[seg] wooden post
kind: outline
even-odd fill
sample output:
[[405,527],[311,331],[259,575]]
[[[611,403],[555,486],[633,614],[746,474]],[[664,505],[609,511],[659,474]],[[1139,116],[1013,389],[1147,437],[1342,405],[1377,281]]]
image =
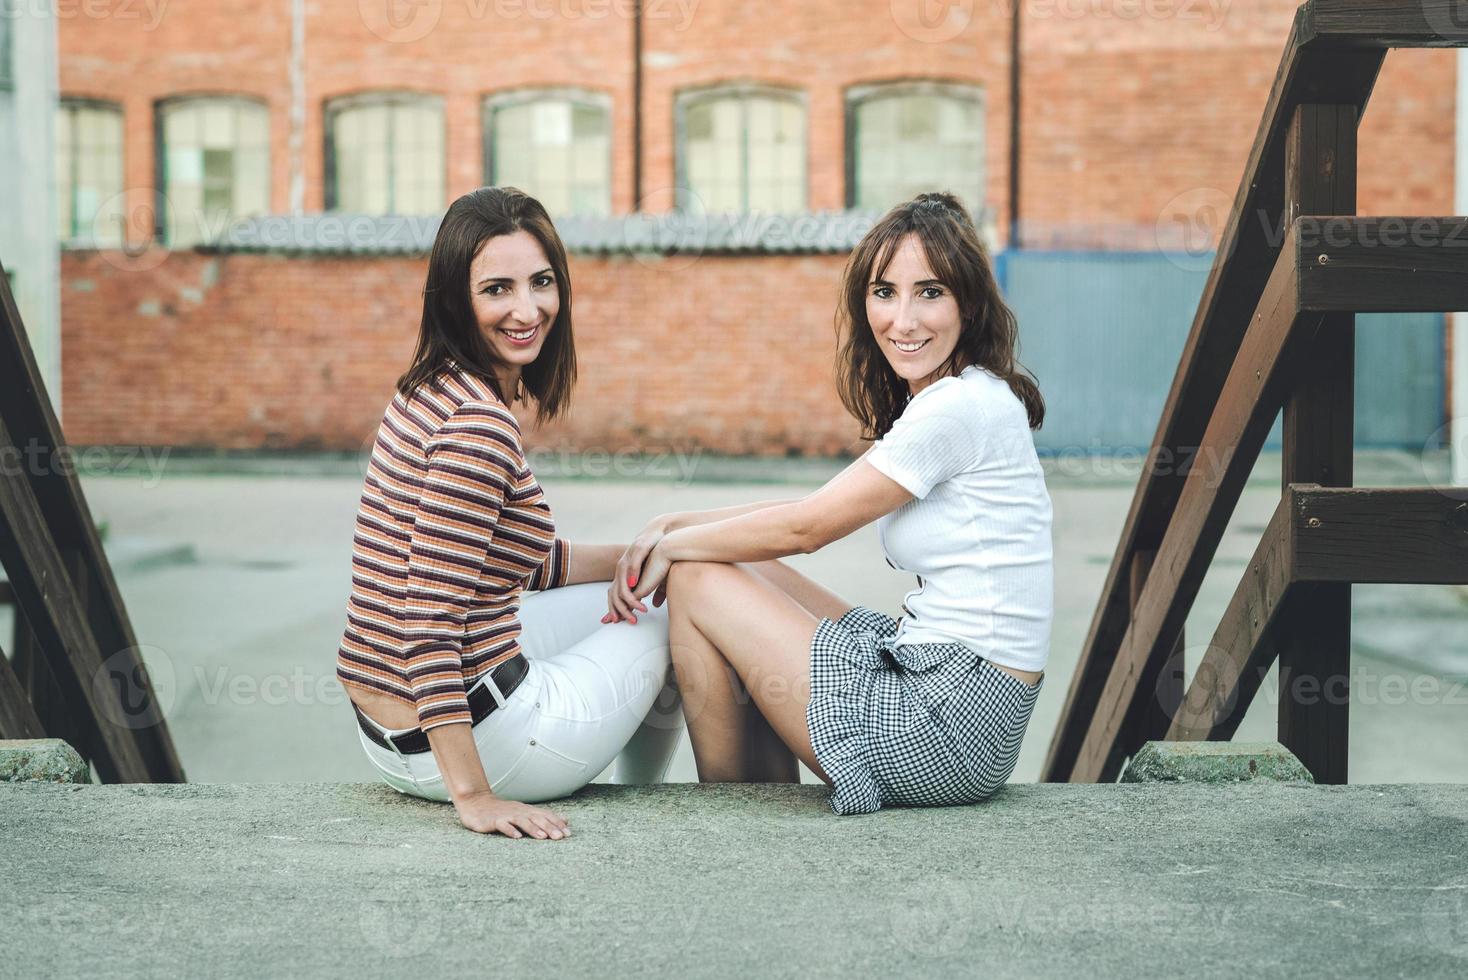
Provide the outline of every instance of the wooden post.
[[[1153,692],[1139,691],[1137,696],[1148,700],[1135,729],[1122,735],[1123,751],[1128,756],[1132,756],[1148,741],[1163,739],[1171,726],[1174,715],[1181,705],[1185,693],[1183,653],[1184,645],[1184,631],[1180,629],[1167,661],[1162,667]],[[1133,559],[1129,584],[1131,607],[1134,613],[1157,553],[1154,549],[1138,551]]]
[[3,650],[0,650],[0,739],[32,739],[45,737],[46,733],[27,696],[26,691],[14,672]]
[[[1350,583],[1314,583],[1294,589],[1280,612],[1276,633],[1280,665],[1279,738],[1310,770],[1318,783],[1346,784],[1348,759],[1351,587]],[[1327,487],[1345,487],[1353,484],[1354,384],[1354,313],[1328,314],[1304,356],[1295,389],[1287,399],[1283,413],[1282,484],[1311,483]],[[1286,145],[1285,220],[1307,215],[1354,215],[1356,208],[1357,144],[1357,106],[1304,104],[1296,108]]]

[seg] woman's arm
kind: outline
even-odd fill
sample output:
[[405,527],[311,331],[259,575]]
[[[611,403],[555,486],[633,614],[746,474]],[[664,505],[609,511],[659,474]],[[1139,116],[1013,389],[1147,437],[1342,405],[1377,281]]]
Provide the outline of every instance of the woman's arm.
[[569,566],[566,580],[564,584],[569,585],[591,582],[605,582],[612,578],[619,558],[625,550],[624,545],[601,545],[573,544],[569,547],[570,557]]
[[431,729],[427,733],[432,752],[462,825],[478,833],[497,833],[516,838],[528,835],[540,839],[561,839],[571,835],[566,820],[551,811],[496,797],[490,788],[472,732],[469,724],[448,724]]
[[684,528],[717,522],[768,508],[796,502],[796,497],[787,499],[769,500],[702,511],[678,512],[663,515],[653,521],[662,523],[662,532],[666,533]]
[[911,501],[914,495],[864,460],[857,461],[814,493],[799,500],[760,509],[715,522],[672,530],[655,545],[633,594],[638,600],[660,587],[673,561],[755,562],[813,552]]
[[[717,522],[757,511],[796,502],[792,499],[763,501],[702,511],[674,512],[654,517],[622,553],[613,570],[608,595],[609,611],[603,622],[616,622],[625,619],[635,624],[637,612],[647,612],[647,607],[634,596],[632,590],[649,555],[664,535],[674,530]],[[661,604],[660,598],[654,598],[655,604]]]
[[[626,545],[593,545],[568,543],[566,547],[569,555],[564,581],[557,584],[567,585],[615,580],[619,560],[633,547]],[[750,504],[699,512],[681,512],[662,515],[650,522],[648,528],[656,528],[658,538],[670,530],[724,519],[759,509],[786,503],[791,501],[765,501]],[[641,568],[640,559],[632,568]],[[655,540],[645,547],[650,550]]]

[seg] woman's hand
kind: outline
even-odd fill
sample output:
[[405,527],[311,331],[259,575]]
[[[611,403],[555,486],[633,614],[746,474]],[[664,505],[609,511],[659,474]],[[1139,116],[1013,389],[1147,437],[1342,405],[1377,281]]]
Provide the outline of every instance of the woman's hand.
[[666,595],[666,580],[672,563],[668,556],[667,549],[668,538],[664,536],[652,550],[643,567],[633,592],[634,600],[639,600],[649,595],[653,596],[654,605],[661,605]]
[[650,554],[669,529],[671,520],[670,515],[661,515],[648,523],[627,548],[616,564],[608,594],[609,611],[603,622],[610,623],[625,620],[636,623],[636,612],[647,613],[647,606],[635,596],[633,590],[641,582],[643,568]]
[[537,839],[559,840],[571,836],[567,821],[553,812],[526,804],[496,797],[491,792],[483,791],[468,794],[453,801],[461,824],[471,831],[488,834],[498,833],[511,838],[518,838],[528,835]]

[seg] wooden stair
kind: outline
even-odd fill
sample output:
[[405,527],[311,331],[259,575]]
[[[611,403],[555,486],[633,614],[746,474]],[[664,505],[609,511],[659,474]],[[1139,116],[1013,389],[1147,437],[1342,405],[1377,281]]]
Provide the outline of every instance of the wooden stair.
[[[1391,47],[1468,47],[1468,23],[1454,31],[1456,0],[1311,0],[1300,7],[1106,581],[1044,768],[1046,781],[1108,781],[1117,778],[1127,758],[1149,739],[1229,739],[1272,662],[1280,663],[1279,738],[1323,784],[1347,782],[1351,583],[1355,582],[1468,583],[1468,501],[1442,489],[1351,489],[1355,313],[1468,310],[1468,217],[1356,217],[1356,132],[1383,60]],[[1284,411],[1282,501],[1187,691],[1182,689],[1185,620],[1274,419]]]

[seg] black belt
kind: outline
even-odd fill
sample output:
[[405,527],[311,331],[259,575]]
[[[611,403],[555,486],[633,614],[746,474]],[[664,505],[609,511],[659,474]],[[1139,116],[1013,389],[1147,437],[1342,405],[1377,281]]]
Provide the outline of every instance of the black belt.
[[[528,672],[528,662],[524,656],[518,655],[496,666],[469,691],[467,697],[474,726],[499,707],[486,680],[493,682],[504,698],[508,698],[519,685]],[[384,748],[408,755],[432,751],[427,734],[418,728],[388,738],[364,714],[357,705],[353,703],[360,727],[370,740]]]

